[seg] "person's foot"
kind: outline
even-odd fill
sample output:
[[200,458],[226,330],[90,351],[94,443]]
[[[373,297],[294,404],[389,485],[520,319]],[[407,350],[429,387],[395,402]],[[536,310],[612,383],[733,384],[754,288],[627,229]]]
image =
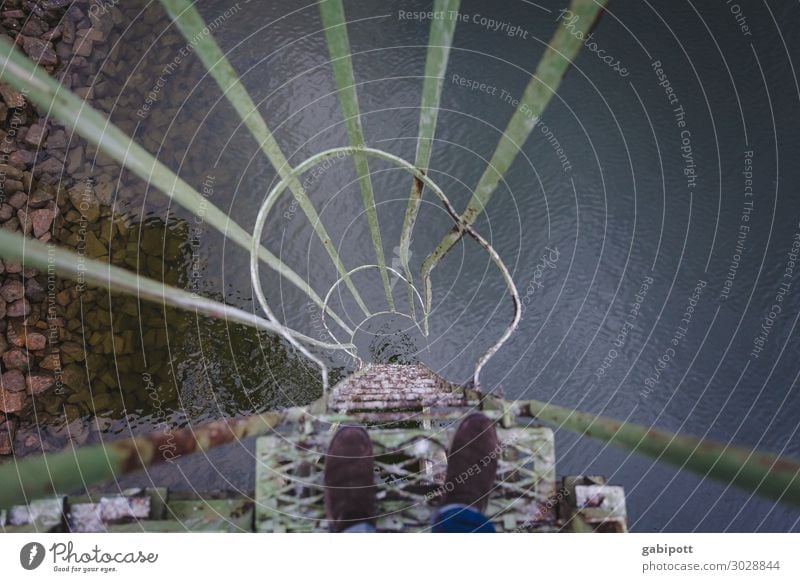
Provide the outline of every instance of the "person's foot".
[[332,532],[339,532],[361,522],[374,524],[376,515],[376,489],[374,481],[374,464],[372,444],[366,430],[362,427],[344,426],[339,429],[331,440],[325,460],[324,477],[326,514]]
[[490,494],[494,485],[499,457],[502,452],[499,447],[494,422],[481,413],[475,412],[463,419],[457,429],[449,452],[446,479],[444,485],[444,496],[442,505],[461,504],[471,506],[481,512],[485,512]]

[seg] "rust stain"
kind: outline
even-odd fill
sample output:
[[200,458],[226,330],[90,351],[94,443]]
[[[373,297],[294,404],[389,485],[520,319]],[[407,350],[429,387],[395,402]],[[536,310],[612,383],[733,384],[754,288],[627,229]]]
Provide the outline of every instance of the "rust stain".
[[[415,194],[419,194],[423,191],[424,185],[420,177],[415,175],[413,178],[413,186]],[[419,170],[424,176],[425,171],[421,169]]]
[[237,428],[241,428],[246,424],[246,420],[221,420],[212,422],[193,428],[188,428],[151,434],[133,439],[115,442],[111,445],[119,452],[122,472],[129,472],[139,470],[149,465],[173,460],[183,455],[191,454],[203,448],[210,448],[233,441],[237,436]]
[[790,473],[794,475],[794,480],[800,479],[800,463],[778,457],[774,458],[761,456],[760,455],[756,457],[757,463],[770,469],[771,472]]

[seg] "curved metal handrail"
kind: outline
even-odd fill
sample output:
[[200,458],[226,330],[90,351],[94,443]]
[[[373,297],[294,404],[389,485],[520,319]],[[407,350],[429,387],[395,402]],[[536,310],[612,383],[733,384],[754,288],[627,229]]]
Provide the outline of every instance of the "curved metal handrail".
[[[347,277],[361,271],[372,268],[377,269],[386,269],[405,281],[409,287],[418,298],[425,314],[425,305],[421,295],[412,282],[405,277],[398,271],[391,267],[371,264],[367,264],[352,269],[346,273]],[[350,345],[354,345],[355,335],[364,323],[369,319],[377,315],[394,314],[411,319],[414,323],[422,335],[427,337],[427,331],[422,329],[413,315],[398,312],[395,308],[390,310],[378,311],[365,318],[354,328],[350,334]],[[345,276],[340,276],[329,289],[324,298],[323,303],[324,308],[321,313],[321,320],[324,328],[335,342],[339,343],[336,337],[327,325],[325,318],[326,310],[329,308],[328,303],[331,296],[334,291],[341,283],[345,281]],[[345,349],[350,356],[359,362],[359,369],[363,364],[361,358],[357,355],[357,351],[352,353]],[[342,344],[343,347],[349,344]]]
[[[484,238],[460,217],[443,191],[423,172],[402,158],[381,150],[363,147],[340,147],[323,151],[303,161],[271,189],[259,209],[252,236],[250,269],[252,284],[258,301],[271,321],[278,323],[269,307],[264,294],[259,275],[259,263],[257,253],[267,218],[278,198],[293,180],[320,162],[335,156],[367,155],[382,159],[406,170],[423,183],[437,196],[455,223],[459,233],[466,232],[484,248],[503,276],[514,306],[514,314],[511,322],[500,337],[477,362],[473,372],[473,381],[475,388],[479,387],[479,376],[483,367],[507,340],[517,327],[521,316],[521,303],[517,289],[507,268],[497,253]],[[427,319],[432,301],[431,274],[429,270],[423,279],[425,291],[424,320],[425,336],[428,332]],[[291,333],[289,341],[305,355],[309,353],[297,342],[312,339],[286,327]],[[320,368],[323,375],[323,388],[327,392],[327,368],[319,359],[310,357]],[[343,345],[327,343],[313,340],[314,345],[320,346],[330,349],[344,349]]]

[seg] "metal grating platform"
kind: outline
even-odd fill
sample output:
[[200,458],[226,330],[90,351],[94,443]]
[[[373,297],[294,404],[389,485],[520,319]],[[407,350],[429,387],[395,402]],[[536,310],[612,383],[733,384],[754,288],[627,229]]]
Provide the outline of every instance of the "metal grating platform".
[[[257,531],[327,531],[324,515],[322,481],[324,466],[324,453],[332,433],[325,431],[302,435],[260,437],[257,442],[256,502],[255,527]],[[376,461],[376,483],[379,489],[378,498],[380,514],[378,531],[425,531],[428,527],[432,511],[439,502],[438,491],[445,478],[446,450],[454,429],[450,427],[437,432],[415,429],[370,430]],[[555,457],[552,431],[546,427],[499,429],[500,447],[497,486],[491,498],[488,513],[501,531],[553,531],[556,522]]]

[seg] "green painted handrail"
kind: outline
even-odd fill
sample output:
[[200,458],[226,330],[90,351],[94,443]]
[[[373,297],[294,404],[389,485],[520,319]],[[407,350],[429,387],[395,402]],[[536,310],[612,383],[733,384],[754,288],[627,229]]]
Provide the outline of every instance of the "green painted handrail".
[[[292,169],[258,109],[237,74],[211,34],[207,33],[208,29],[204,20],[191,0],[159,0],[186,39],[192,46],[209,73],[216,82],[281,178],[288,176]],[[298,204],[305,214],[340,275],[345,276],[347,271],[318,214],[307,194],[298,180],[293,180],[290,185],[290,189]],[[365,315],[369,315],[369,310],[351,280],[346,276],[345,283]]]
[[[561,81],[583,44],[587,34],[596,21],[608,0],[572,0],[569,10],[577,19],[558,19],[558,27],[523,94],[517,107],[497,145],[494,153],[475,188],[462,217],[465,223],[471,225],[485,209],[498,185],[518,155],[559,86]],[[462,236],[462,232],[450,231],[423,263],[422,275],[425,279]]]
[[631,423],[534,400],[511,402],[493,399],[492,408],[505,409],[511,414],[534,417],[587,437],[595,438],[624,448],[634,452],[693,472],[702,476],[728,483],[769,498],[800,506],[800,461],[769,453]]
[[[13,233],[0,229],[0,255],[8,259],[49,272],[51,268],[60,276],[94,285],[161,305],[174,307],[230,322],[239,323],[275,334],[285,339],[305,356],[319,366],[322,372],[323,392],[328,388],[327,369],[319,359],[308,351],[300,342],[327,349],[339,348],[302,334],[273,321],[264,319],[256,315],[222,303],[211,300],[103,262],[88,258],[69,250],[24,237],[21,233]],[[346,345],[343,349],[350,349],[355,346]]]
[[[0,79],[22,92],[36,105],[75,131],[100,150],[139,177],[157,188],[182,207],[196,215],[203,215],[204,221],[241,247],[249,251],[251,236],[238,224],[142,147],[134,142],[122,131],[101,114],[59,83],[36,65],[5,38],[0,38]],[[259,246],[258,257],[306,294],[316,304],[322,309],[323,302],[317,293],[296,273],[263,246]],[[350,329],[335,312],[329,314],[345,331]],[[276,320],[269,312],[270,319]]]
[[[438,117],[439,105],[450,52],[456,26],[457,18],[432,19],[430,29],[423,83],[417,146],[415,158],[415,166],[426,174],[429,166]],[[413,277],[409,263],[409,253],[412,236],[423,193],[423,186],[421,181],[414,179],[412,185],[402,227],[399,248],[399,257],[407,279],[413,283]],[[453,15],[457,13],[461,0],[435,0],[433,9],[434,13]],[[415,314],[412,289],[410,285],[408,291],[412,318]]]
[[0,508],[27,503],[35,499],[84,490],[87,486],[104,482],[160,463],[177,461],[182,456],[209,449],[250,436],[265,434],[282,422],[296,422],[303,419],[307,413],[306,408],[291,408],[278,412],[270,412],[239,419],[226,419],[172,431],[167,431],[35,456],[0,465]]
[[[350,50],[343,5],[341,0],[322,0],[319,5],[326,40],[336,83],[349,141],[352,147],[361,148],[365,146]],[[368,161],[366,156],[357,154],[353,158],[375,253],[390,310],[394,311],[395,305],[388,276]]]

